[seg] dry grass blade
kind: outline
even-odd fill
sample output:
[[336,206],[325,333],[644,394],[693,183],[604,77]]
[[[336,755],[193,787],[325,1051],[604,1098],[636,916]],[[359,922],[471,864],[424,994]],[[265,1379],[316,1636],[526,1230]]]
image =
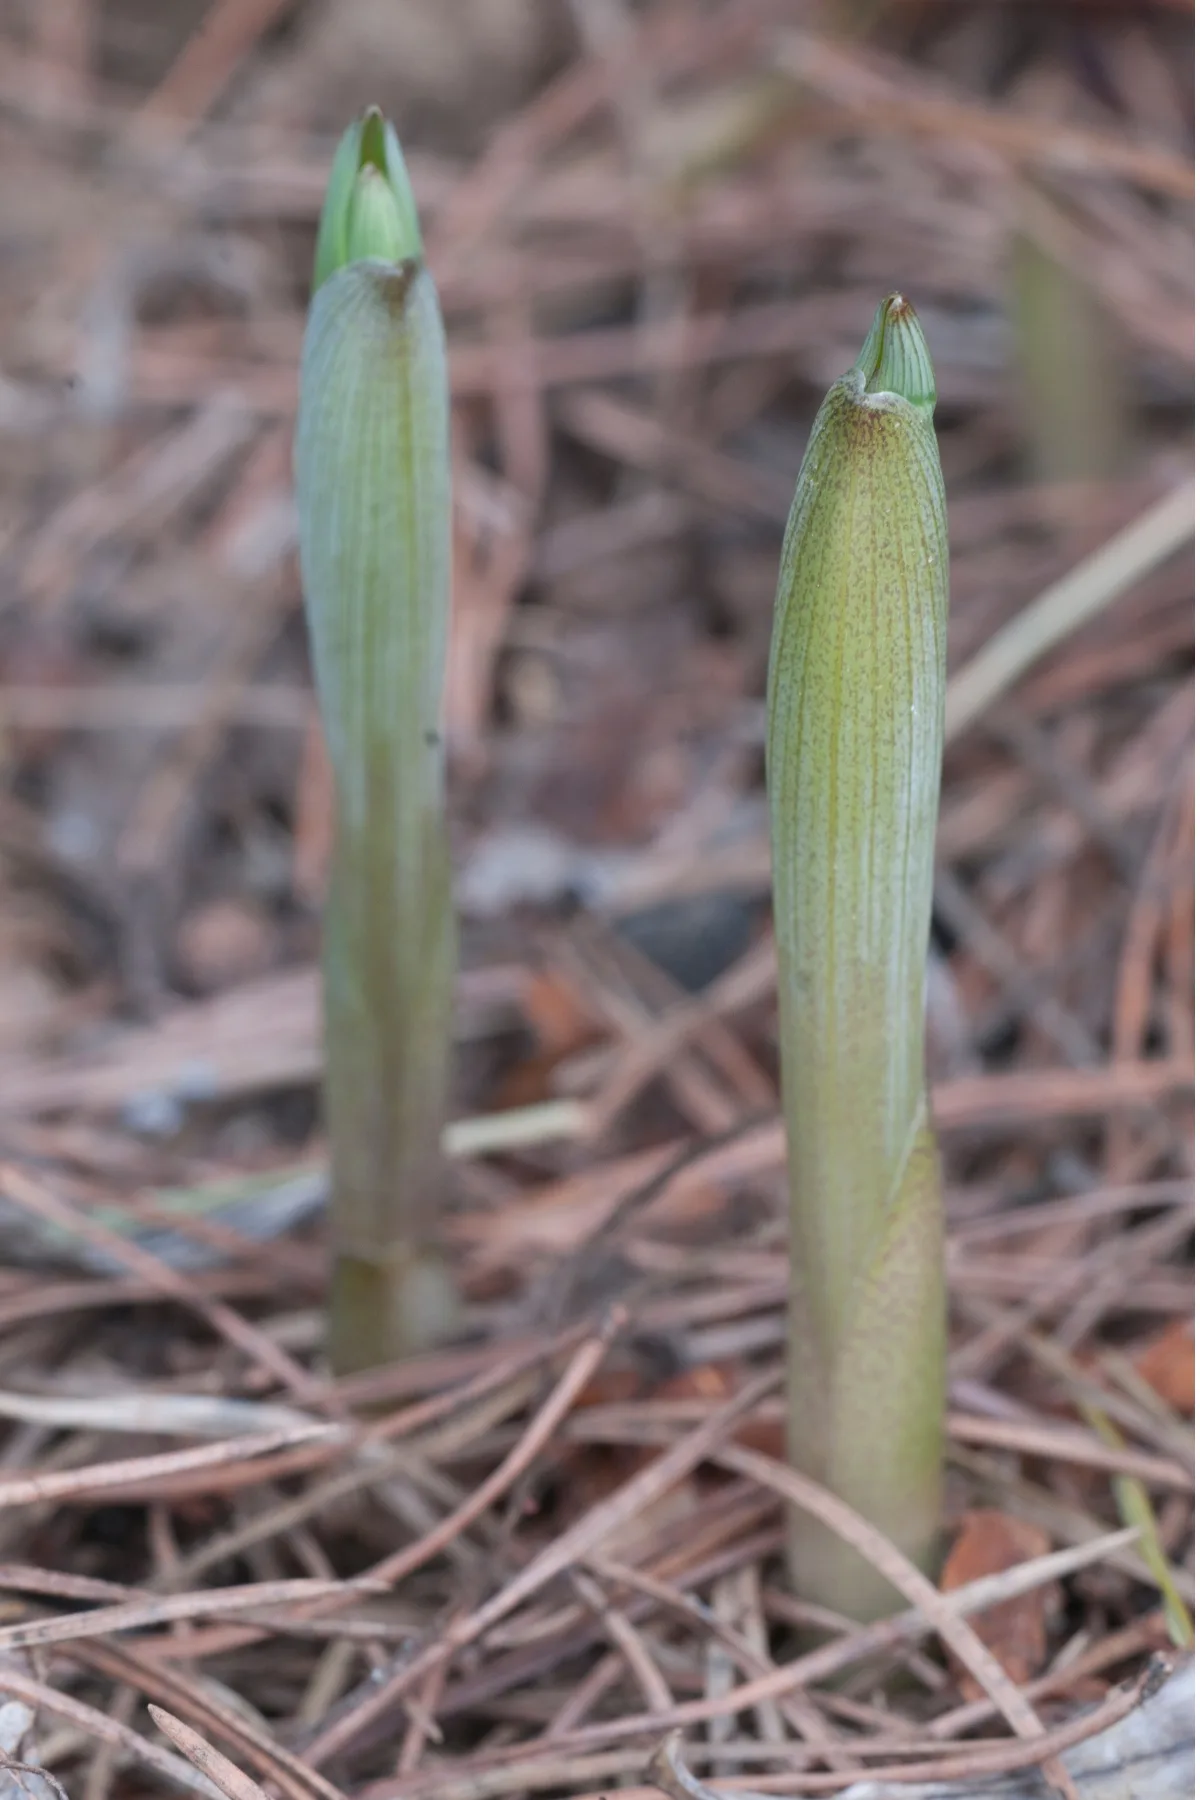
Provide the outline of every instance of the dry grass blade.
[[[1134,1476],[1123,1474],[1116,1477],[1113,1486],[1119,1514],[1128,1525],[1136,1525],[1139,1531],[1139,1549],[1162,1595],[1165,1616],[1172,1640],[1179,1648],[1192,1649],[1195,1642],[1194,1625],[1172,1578],[1168,1561],[1160,1544],[1154,1511],[1144,1484]],[[1084,1416],[1104,1441],[1117,1449],[1123,1449],[1123,1440],[1107,1413],[1099,1406],[1085,1401],[1079,1406]]]
[[1108,1444],[1068,1426],[1046,1426],[988,1419],[955,1411],[948,1418],[948,1431],[958,1441],[991,1445],[1070,1464],[1109,1470],[1189,1493],[1194,1489],[1194,1475],[1186,1468],[1170,1460]]
[[[871,1781],[911,1782],[922,1780],[971,1782],[1053,1762],[1061,1753],[1107,1730],[1131,1714],[1164,1683],[1168,1672],[1165,1663],[1152,1664],[1135,1683],[1115,1690],[1098,1708],[1082,1717],[1013,1745],[987,1746],[924,1762],[898,1763],[872,1769]],[[719,1791],[698,1781],[683,1764],[681,1734],[672,1734],[656,1752],[648,1771],[661,1791],[675,1800],[715,1800]],[[800,1772],[780,1779],[773,1790],[777,1793],[832,1793],[843,1778],[833,1774]],[[760,1800],[757,1790],[739,1786],[740,1800]],[[1079,1794],[1073,1780],[1063,1768],[1068,1793]]]
[[336,1442],[342,1434],[337,1427],[313,1426],[232,1439],[218,1444],[91,1465],[58,1473],[9,1478],[0,1482],[0,1509],[62,1500],[79,1501],[113,1490],[168,1481],[179,1475],[223,1469],[231,1465],[250,1465],[253,1460],[286,1445]]
[[[933,1629],[922,1612],[915,1610],[844,1636],[762,1676],[740,1684],[720,1696],[679,1703],[666,1714],[647,1712],[566,1732],[545,1742],[545,1761],[537,1765],[551,1786],[565,1761],[596,1748],[642,1738],[668,1728],[689,1726],[748,1710],[844,1671],[888,1648],[916,1641]],[[1056,1552],[998,1575],[983,1577],[944,1597],[954,1611],[964,1617],[1097,1562],[1134,1539],[1134,1531],[1126,1529],[1081,1548]],[[527,1782],[541,1785],[524,1745],[513,1749],[493,1749],[463,1768],[461,1776],[437,1777],[403,1785],[403,1793],[415,1800],[476,1800],[490,1793],[504,1793]],[[639,1765],[627,1760],[611,1760],[601,1768],[592,1763],[589,1773],[596,1776],[626,1772]],[[372,1800],[389,1800],[394,1784],[383,1783],[371,1789]]]
[[1133,145],[1118,137],[1062,125],[1046,128],[1045,122],[1017,116],[942,94],[929,83],[915,80],[907,71],[884,74],[888,66],[882,58],[861,59],[835,43],[805,33],[789,32],[777,51],[779,65],[788,74],[843,106],[870,117],[881,129],[947,137],[1024,164],[1050,169],[1117,171],[1162,192],[1189,197],[1194,190],[1194,173],[1182,158]]
[[287,9],[288,0],[213,0],[206,16],[154,93],[130,122],[132,131],[152,136],[156,142],[182,134],[211,104],[256,42]]
[[147,1709],[157,1725],[196,1768],[209,1778],[228,1800],[268,1800],[262,1788],[204,1740],[197,1732],[162,1708],[150,1704]]
[[624,1307],[612,1311],[602,1332],[579,1347],[551,1394],[527,1426],[516,1446],[484,1482],[478,1485],[463,1505],[427,1537],[387,1557],[370,1571],[372,1581],[394,1585],[438,1554],[482,1514],[528,1469],[536,1457],[542,1452],[600,1366],[614,1338],[628,1323]]
[[248,1720],[233,1702],[164,1660],[131,1645],[94,1640],[73,1645],[69,1654],[72,1662],[121,1682],[180,1715],[186,1714],[198,1728],[223,1740],[289,1800],[341,1800],[340,1790],[276,1741],[259,1721]]
[[199,1293],[185,1277],[134,1242],[69,1205],[45,1185],[11,1163],[0,1166],[0,1188],[7,1198],[63,1232],[101,1249],[163,1293],[196,1310],[220,1336],[225,1337],[301,1399],[310,1401],[321,1396],[325,1386],[232,1308]]
[[946,698],[946,738],[955,738],[1040,658],[1186,544],[1194,533],[1195,495],[1190,484],[1173,491],[1034,600],[949,681]]
[[609,1499],[597,1504],[563,1533],[491,1599],[446,1630],[440,1640],[359,1701],[310,1745],[307,1758],[317,1767],[354,1741],[378,1716],[411,1691],[430,1669],[438,1666],[572,1566],[619,1527],[633,1519],[710,1455],[740,1418],[779,1385],[780,1376],[774,1372],[751,1381],[732,1400],[717,1408],[705,1423],[674,1445]]
[[[0,1652],[107,1635],[113,1632],[135,1630],[198,1617],[232,1614],[248,1609],[286,1607],[344,1596],[344,1583],[305,1579],[245,1584],[236,1588],[208,1590],[162,1598],[148,1598],[97,1608],[93,1611],[0,1628]],[[368,1593],[374,1584],[364,1584]]]
[[95,1708],[62,1693],[42,1682],[6,1666],[0,1677],[0,1692],[25,1701],[31,1706],[41,1709],[83,1732],[88,1737],[110,1744],[172,1785],[212,1800],[222,1792],[208,1778],[195,1771],[188,1763],[151,1743],[129,1727]]
[[[945,1602],[945,1596],[880,1533],[818,1485],[769,1458],[739,1446],[724,1446],[713,1455],[727,1467],[760,1481],[817,1518],[861,1554],[914,1605],[922,1611],[944,1642],[963,1662],[1018,1736],[1029,1741],[1043,1736],[1043,1727],[1035,1711],[980,1639]],[[1045,1770],[1047,1778],[1069,1800],[1076,1792],[1065,1770],[1051,1762]]]
[[146,1392],[70,1397],[0,1391],[0,1417],[44,1425],[53,1429],[74,1429],[106,1432],[227,1438],[255,1431],[309,1431],[320,1423],[294,1408],[216,1396]]

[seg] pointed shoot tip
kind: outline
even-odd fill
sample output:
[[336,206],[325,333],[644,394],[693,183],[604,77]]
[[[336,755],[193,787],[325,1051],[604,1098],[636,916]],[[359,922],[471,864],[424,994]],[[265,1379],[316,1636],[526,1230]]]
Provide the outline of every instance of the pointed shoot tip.
[[344,133],[334,158],[319,227],[314,268],[313,292],[346,263],[375,256],[393,262],[422,255],[421,233],[413,193],[395,130],[377,106],[370,106]]
[[378,258],[390,263],[398,263],[410,250],[410,238],[394,193],[383,173],[373,163],[366,163],[360,168],[351,192],[346,221],[345,241],[347,261],[351,263],[366,258]]
[[932,412],[936,399],[936,388],[932,363],[922,329],[913,308],[902,294],[888,295],[880,305],[861,352],[854,365],[863,375],[866,393],[893,393],[907,400],[914,406]]

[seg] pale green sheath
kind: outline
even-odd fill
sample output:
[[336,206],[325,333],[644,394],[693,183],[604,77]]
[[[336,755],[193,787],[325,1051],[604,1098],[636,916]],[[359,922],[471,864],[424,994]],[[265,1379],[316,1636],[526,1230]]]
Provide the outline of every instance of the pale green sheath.
[[378,1363],[433,1342],[454,1320],[453,1297],[436,1250],[455,962],[440,716],[450,611],[451,525],[448,386],[442,321],[431,277],[425,269],[411,193],[392,129],[374,112],[348,131],[335,159],[317,247],[315,292],[305,335],[295,453],[300,558],[317,693],[336,789],[337,825],[324,932],[326,1110],[331,1152],[334,1267],[330,1351],[338,1372]]
[[[906,302],[896,295],[883,302],[857,363],[829,392],[819,412],[800,473],[783,547],[768,682],[767,751],[780,994],[781,1071],[790,1186],[789,1455],[795,1466],[837,1493],[923,1566],[930,1562],[939,1515],[945,1324],[940,1172],[927,1112],[923,1010],[943,736],[948,570],[944,489],[933,423],[934,376],[920,326]],[[860,1618],[888,1611],[899,1599],[864,1560],[804,1514],[796,1513],[790,1528],[791,1576],[802,1595]]]

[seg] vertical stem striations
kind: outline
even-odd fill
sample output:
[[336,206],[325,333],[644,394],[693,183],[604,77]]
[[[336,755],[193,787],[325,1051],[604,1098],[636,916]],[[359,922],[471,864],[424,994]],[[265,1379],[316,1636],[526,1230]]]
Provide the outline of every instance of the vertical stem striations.
[[[921,1563],[929,1560],[938,1521],[944,1376],[943,1240],[939,1165],[925,1100],[923,1004],[943,735],[948,567],[944,492],[933,424],[934,378],[920,325],[900,295],[883,302],[856,366],[829,391],[814,426],[785,535],[769,672],[767,750],[780,982],[780,1041],[790,1189],[789,1453],[796,1466],[831,1488]],[[796,1514],[789,1533],[792,1577],[803,1594],[861,1618],[886,1610],[897,1597],[866,1563],[807,1516]]]
[[331,1145],[335,1266],[331,1313],[331,1355],[340,1373],[379,1363],[433,1342],[453,1325],[454,1299],[435,1244],[451,1033],[455,956],[440,720],[450,605],[451,551],[448,392],[443,331],[436,293],[423,264],[406,182],[392,206],[384,138],[378,115],[367,115],[353,156],[340,149],[318,252],[318,288],[310,310],[303,357],[295,459],[301,566],[317,690],[335,783],[338,822],[325,921],[324,976],[327,1121]]

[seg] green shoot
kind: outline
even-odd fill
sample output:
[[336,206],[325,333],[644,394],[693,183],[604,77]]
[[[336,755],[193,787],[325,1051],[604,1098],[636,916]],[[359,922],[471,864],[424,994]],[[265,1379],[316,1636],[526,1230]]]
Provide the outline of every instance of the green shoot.
[[[790,1184],[789,1454],[794,1464],[852,1505],[920,1564],[928,1565],[938,1524],[944,1382],[943,1237],[939,1165],[925,1098],[923,1003],[943,737],[948,569],[944,491],[933,424],[934,376],[921,328],[906,301],[894,295],[883,302],[856,365],[830,389],[813,426],[784,540],[769,673],[767,739],[775,924],[780,976],[780,1051]],[[896,1604],[893,1590],[865,1561],[805,1515],[795,1515],[790,1532],[791,1576],[805,1596],[860,1618]]]
[[337,823],[324,932],[326,1111],[331,1148],[334,1269],[330,1339],[333,1366],[340,1373],[380,1363],[435,1342],[454,1326],[454,1297],[436,1249],[455,961],[440,716],[450,607],[451,517],[447,371],[442,323],[434,285],[424,265],[415,208],[395,133],[374,110],[347,131],[335,157],[318,239],[314,293],[305,336],[295,451],[300,559],[318,699],[334,777]]

